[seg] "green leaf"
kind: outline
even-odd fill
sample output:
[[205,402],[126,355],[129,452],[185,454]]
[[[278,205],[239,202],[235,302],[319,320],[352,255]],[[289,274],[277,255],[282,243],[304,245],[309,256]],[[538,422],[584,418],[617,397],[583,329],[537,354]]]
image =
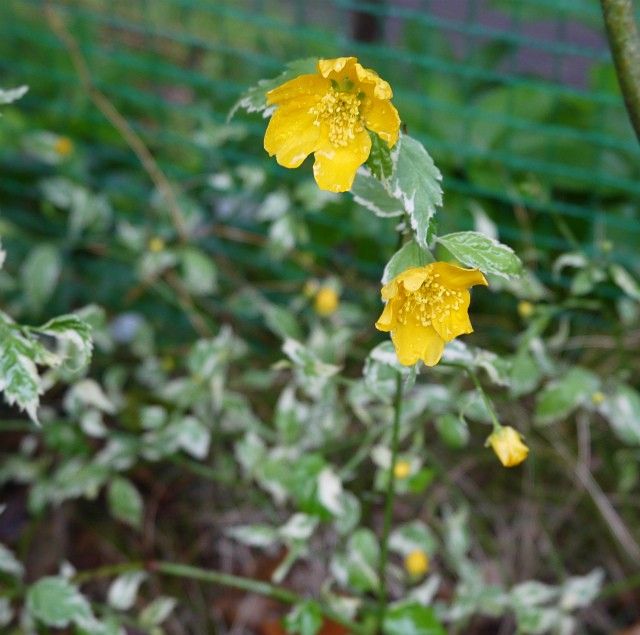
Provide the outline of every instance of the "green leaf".
[[410,601],[395,605],[388,609],[386,613],[383,625],[383,631],[384,635],[446,635],[445,629],[435,616],[433,609],[422,605],[414,601]]
[[79,370],[88,364],[92,356],[93,344],[91,336],[91,326],[75,314],[67,314],[52,319],[42,325],[31,330],[38,334],[44,334],[55,338],[57,342],[56,353],[59,361],[74,370]]
[[404,556],[415,550],[419,550],[423,551],[429,555],[433,555],[436,551],[437,541],[432,531],[421,520],[415,520],[399,526],[391,533],[389,540],[389,548],[394,551]]
[[591,398],[592,394],[599,389],[600,381],[593,373],[578,367],[573,367],[564,376],[547,384],[539,395],[536,403],[535,414],[535,420],[538,425],[547,425],[563,419],[573,412],[577,407]]
[[616,264],[612,264],[609,268],[610,275],[619,288],[623,290],[626,295],[636,301],[640,301],[640,286],[638,283],[626,269]]
[[485,273],[491,273],[505,277],[512,277],[519,276],[522,270],[522,263],[518,257],[511,248],[489,237],[477,232],[469,231],[453,233],[436,238],[458,261],[467,266],[479,269]]
[[608,420],[611,427],[618,438],[625,443],[632,445],[640,445],[640,395],[636,390],[625,384],[620,384],[616,388],[613,394],[606,396],[604,401],[600,406],[599,410],[604,417]]
[[75,622],[92,617],[88,602],[80,593],[76,587],[66,580],[60,577],[46,577],[41,579],[29,588],[26,599],[26,609],[32,617],[46,625],[58,628],[64,628]]
[[123,477],[117,476],[111,482],[109,486],[107,497],[110,512],[114,518],[131,525],[136,528],[140,528],[142,521],[144,503],[142,497],[131,481]]
[[0,572],[6,573],[17,578],[21,578],[24,573],[24,568],[21,562],[18,560],[10,549],[1,543],[0,544]]
[[263,112],[268,106],[266,102],[266,94],[270,91],[300,75],[313,74],[317,72],[317,58],[305,58],[289,62],[286,66],[286,70],[276,77],[271,79],[262,79],[255,85],[247,90],[232,107],[227,118],[227,122],[231,120],[238,110],[242,109],[248,112]]
[[401,200],[408,215],[417,242],[423,249],[427,249],[433,233],[432,222],[436,212],[436,206],[442,206],[442,190],[440,184],[442,177],[434,162],[420,142],[406,135],[402,135],[393,150],[392,155],[395,159],[395,167],[393,175],[390,180],[390,192],[397,198]]
[[188,247],[180,252],[181,262],[182,278],[187,289],[193,294],[197,296],[204,296],[215,292],[217,288],[217,270],[212,258],[200,250],[192,247]]
[[420,267],[435,261],[432,255],[429,251],[422,248],[412,239],[401,247],[391,258],[385,267],[381,281],[383,285],[386,284],[402,272],[413,267]]
[[579,576],[571,577],[563,583],[562,594],[560,601],[561,608],[566,611],[571,611],[588,606],[596,599],[600,592],[605,576],[603,569],[598,568],[583,576]]
[[263,524],[255,524],[251,525],[243,525],[230,528],[224,533],[241,543],[250,546],[264,548],[269,547],[279,542],[279,538],[277,529],[269,525]]
[[371,141],[371,148],[369,156],[365,164],[369,169],[374,177],[379,180],[385,179],[391,176],[393,169],[393,162],[391,156],[391,150],[386,142],[379,137],[376,133],[368,130]]
[[375,535],[368,529],[362,528],[355,531],[350,538],[344,552],[336,554],[331,562],[331,569],[334,576],[339,583],[345,586],[350,586],[359,591],[363,592],[376,590],[379,584],[377,570],[380,555],[379,542]]
[[24,263],[21,272],[22,282],[26,298],[31,308],[36,311],[40,310],[55,291],[61,271],[61,261],[58,249],[54,246],[49,244],[41,244],[33,249]]
[[294,606],[284,619],[284,624],[287,632],[297,635],[316,635],[322,626],[323,622],[322,612],[318,603],[311,600],[307,600]]
[[450,447],[457,449],[465,447],[468,443],[470,435],[467,423],[461,416],[448,413],[436,417],[435,424],[437,430],[442,440]]
[[379,180],[367,169],[361,168],[357,173],[354,182],[350,191],[356,202],[380,217],[393,217],[402,215],[404,212],[404,207],[401,201],[391,195],[383,183]]
[[140,625],[147,628],[157,626],[167,619],[175,607],[178,601],[171,597],[161,596],[154,600],[142,610],[139,617]]
[[32,420],[37,423],[36,411],[39,403],[39,396],[42,390],[35,362],[38,356],[44,354],[44,350],[41,345],[30,340],[21,333],[17,327],[5,320],[4,316],[0,312],[0,392],[4,392],[5,399],[9,405],[17,404],[21,409],[26,411]]

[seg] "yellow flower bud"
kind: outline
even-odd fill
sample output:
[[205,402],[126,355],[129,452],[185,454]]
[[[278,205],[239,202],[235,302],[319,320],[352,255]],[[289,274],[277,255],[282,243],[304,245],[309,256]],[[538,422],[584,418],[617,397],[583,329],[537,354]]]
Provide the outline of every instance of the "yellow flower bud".
[[421,549],[416,549],[407,554],[404,560],[404,565],[407,572],[413,577],[421,577],[429,570],[429,559],[427,554]]
[[496,430],[487,438],[487,444],[490,445],[498,457],[503,466],[508,467],[517,466],[525,460],[529,452],[529,448],[525,445],[519,432],[507,425]]
[[517,309],[520,316],[524,319],[528,318],[534,313],[535,308],[534,304],[528,301],[521,301],[518,305]]
[[591,395],[592,403],[595,405],[599,405],[603,403],[605,401],[606,397],[604,393],[600,391],[596,391]]
[[156,253],[160,252],[164,250],[166,245],[163,239],[159,237],[154,237],[149,240],[148,247],[150,252]]
[[338,294],[334,288],[330,286],[322,286],[319,290],[316,296],[314,305],[317,313],[322,316],[327,316],[332,314],[337,309],[339,302]]
[[54,143],[54,150],[59,156],[63,157],[67,157],[72,153],[74,148],[73,143],[68,137],[62,136],[58,137]]
[[411,471],[411,464],[407,461],[401,460],[396,462],[394,468],[394,475],[396,479],[405,479],[410,475]]

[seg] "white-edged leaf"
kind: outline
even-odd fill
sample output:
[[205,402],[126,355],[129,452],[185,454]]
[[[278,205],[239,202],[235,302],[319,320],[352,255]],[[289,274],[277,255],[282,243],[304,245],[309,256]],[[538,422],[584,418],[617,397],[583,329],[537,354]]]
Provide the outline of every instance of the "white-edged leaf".
[[572,611],[577,609],[586,607],[594,601],[600,592],[605,576],[603,569],[598,568],[583,576],[570,577],[563,585],[560,606],[566,611]]
[[408,215],[417,242],[422,248],[427,249],[433,232],[432,221],[436,213],[436,207],[442,205],[441,174],[422,144],[416,140],[406,135],[402,135],[391,153],[395,160],[395,169],[390,181],[390,190],[395,197],[401,200]]
[[37,417],[36,413],[39,402],[39,397],[43,390],[37,370],[35,361],[44,350],[41,345],[30,340],[21,333],[18,327],[13,325],[0,312],[0,392],[4,393],[5,400],[10,405],[18,405],[21,409],[26,411],[32,420],[37,423]]
[[327,510],[337,516],[342,515],[342,505],[341,496],[343,491],[342,482],[339,476],[329,467],[325,467],[320,473],[317,480],[318,488],[318,500]]
[[278,530],[278,535],[283,539],[287,541],[304,541],[309,539],[313,534],[318,525],[319,521],[317,517],[308,515],[303,513],[296,513],[282,526]]
[[212,258],[200,250],[192,247],[189,247],[180,252],[182,275],[183,280],[187,289],[193,294],[199,296],[208,295],[215,292],[217,287],[217,269]]
[[619,265],[613,263],[609,268],[610,274],[614,282],[623,290],[626,295],[636,301],[640,301],[640,286],[628,271]]
[[394,551],[404,556],[415,550],[420,550],[432,556],[436,549],[437,541],[432,531],[421,520],[415,520],[399,526],[392,531],[389,540],[389,548]]
[[9,89],[4,89],[0,88],[0,105],[6,105],[11,103],[23,97],[29,89],[27,85],[23,85],[17,88]]
[[384,184],[373,175],[368,168],[362,167],[358,169],[353,185],[350,190],[356,202],[380,217],[393,217],[402,215],[404,212],[404,207],[401,201],[389,193]]
[[118,610],[125,611],[133,607],[140,587],[147,577],[146,571],[133,571],[118,576],[110,585],[107,596],[109,605]]
[[460,262],[469,267],[476,268],[485,273],[492,273],[506,278],[520,276],[522,269],[522,263],[518,257],[511,248],[483,234],[472,231],[464,231],[438,237],[436,241],[441,244]]
[[254,524],[252,525],[245,525],[229,528],[225,533],[232,538],[243,544],[254,547],[267,548],[279,542],[279,538],[277,529],[271,526],[264,524]]
[[91,611],[88,602],[75,586],[63,578],[59,577],[44,577],[39,580],[27,590],[26,607],[28,612],[32,617],[46,625],[58,628],[64,628],[77,621],[91,617]]
[[562,377],[547,384],[538,395],[535,412],[535,422],[539,425],[547,425],[563,419],[573,412],[579,405],[586,402],[600,388],[600,380],[591,372],[579,367],[572,367]]
[[177,604],[177,600],[170,597],[162,596],[155,599],[142,610],[139,616],[139,620],[142,627],[152,627],[157,626],[167,619]]
[[0,544],[0,572],[6,573],[18,578],[22,577],[24,573],[24,568],[22,564],[10,549],[1,543]]
[[381,282],[385,285],[398,275],[404,271],[411,268],[424,266],[434,261],[431,252],[420,247],[415,240],[412,239],[401,247],[391,258],[385,266]]
[[211,433],[209,429],[198,419],[192,416],[188,415],[172,425],[176,430],[177,437],[179,445],[184,451],[193,457],[200,460],[204,459],[208,454],[210,445]]
[[607,395],[599,408],[600,413],[608,420],[611,427],[618,438],[625,443],[632,445],[640,445],[640,395],[636,390],[625,384],[619,384],[613,394]]

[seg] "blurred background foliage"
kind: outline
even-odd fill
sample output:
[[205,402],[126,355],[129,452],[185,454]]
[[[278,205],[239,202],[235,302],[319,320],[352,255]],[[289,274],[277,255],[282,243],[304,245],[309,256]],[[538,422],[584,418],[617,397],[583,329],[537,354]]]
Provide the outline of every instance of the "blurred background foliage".
[[[294,172],[278,167],[262,149],[265,121],[240,112],[227,124],[227,114],[243,90],[297,58],[354,54],[392,84],[403,123],[427,147],[444,176],[445,205],[438,233],[478,228],[510,244],[524,260],[528,274],[516,284],[492,280],[491,290],[473,293],[474,334],[469,341],[502,354],[511,366],[481,354],[476,363],[491,376],[503,417],[527,434],[533,450],[520,479],[500,471],[482,445],[486,431],[464,423],[488,420],[471,386],[440,369],[436,383],[417,386],[405,415],[404,458],[411,468],[396,521],[429,520],[441,535],[442,549],[421,525],[418,543],[462,584],[440,591],[460,632],[512,632],[514,620],[491,621],[515,605],[523,633],[575,627],[568,614],[591,603],[599,592],[602,566],[612,583],[579,625],[587,632],[608,632],[637,620],[637,499],[640,423],[637,394],[640,288],[639,148],[627,119],[603,35],[598,3],[591,0],[426,0],[305,2],[301,0],[71,0],[64,2],[5,0],[0,5],[0,82],[5,89],[27,83],[31,89],[15,106],[3,108],[0,124],[0,235],[8,256],[0,277],[3,310],[27,324],[80,308],[94,327],[96,350],[89,378],[68,375],[72,389],[53,388],[46,400],[38,442],[3,409],[7,457],[0,481],[11,483],[1,538],[13,546],[34,580],[68,557],[88,568],[113,560],[161,557],[229,568],[257,578],[285,575],[298,556],[318,552],[333,557],[334,579],[366,595],[375,585],[348,558],[352,553],[375,561],[374,537],[357,524],[373,525],[388,473],[380,424],[388,420],[390,367],[384,350],[363,364],[372,345],[385,339],[374,331],[382,269],[397,246],[391,220],[375,217],[350,199],[318,192],[308,166]],[[54,6],[79,45],[95,83],[144,141],[175,188],[183,225],[114,126],[99,112],[74,68],[68,49],[45,20],[44,6]],[[151,594],[189,595],[188,609],[167,628],[172,632],[214,632],[209,603],[232,623],[238,612],[201,585],[170,586],[154,582]],[[336,516],[334,501],[322,499],[313,483],[327,470],[349,484]],[[339,295],[339,312],[318,317],[313,304],[320,286]],[[293,586],[318,590],[328,573],[293,570]],[[559,586],[506,592],[485,581],[513,584],[532,577]],[[121,527],[83,500],[71,510],[65,500],[96,497],[105,485],[104,503]],[[309,523],[301,528],[283,516],[283,499]],[[316,524],[332,518],[338,536],[316,536]],[[407,536],[397,527],[396,556],[406,556]],[[282,339],[305,341],[309,350],[289,345],[282,364]],[[272,547],[266,561],[250,554],[248,548]],[[371,452],[374,468],[363,474],[358,469]],[[262,522],[264,535],[241,526]],[[576,595],[571,574],[583,574]]]

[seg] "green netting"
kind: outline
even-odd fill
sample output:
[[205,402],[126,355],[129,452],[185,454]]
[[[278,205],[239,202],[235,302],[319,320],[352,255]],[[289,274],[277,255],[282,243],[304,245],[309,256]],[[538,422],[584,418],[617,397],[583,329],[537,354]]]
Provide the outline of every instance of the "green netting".
[[[278,74],[284,62],[301,57],[355,54],[393,84],[397,105],[410,132],[423,141],[444,173],[447,207],[467,206],[470,198],[484,206],[500,226],[502,237],[521,249],[531,247],[551,251],[580,247],[593,254],[604,240],[612,241],[622,262],[639,267],[640,221],[638,215],[640,150],[628,122],[611,63],[596,0],[402,0],[390,1],[330,0],[318,3],[301,0],[77,0],[55,3],[80,44],[97,83],[146,139],[169,174],[182,181],[215,165],[261,164],[274,179],[298,178],[268,161],[262,148],[263,123],[258,117],[240,116],[250,133],[246,140],[205,149],[194,138],[194,130],[223,122],[236,97],[259,78]],[[43,18],[44,2],[36,0],[5,0],[0,7],[0,67],[4,86],[26,83],[33,87],[22,106],[32,113],[46,114],[53,129],[86,139],[99,165],[135,165],[135,160],[83,93],[66,52]],[[31,195],[16,166],[4,166],[0,188],[16,195]],[[121,191],[133,204],[140,192]],[[361,269],[375,271],[373,263],[361,262]]]

